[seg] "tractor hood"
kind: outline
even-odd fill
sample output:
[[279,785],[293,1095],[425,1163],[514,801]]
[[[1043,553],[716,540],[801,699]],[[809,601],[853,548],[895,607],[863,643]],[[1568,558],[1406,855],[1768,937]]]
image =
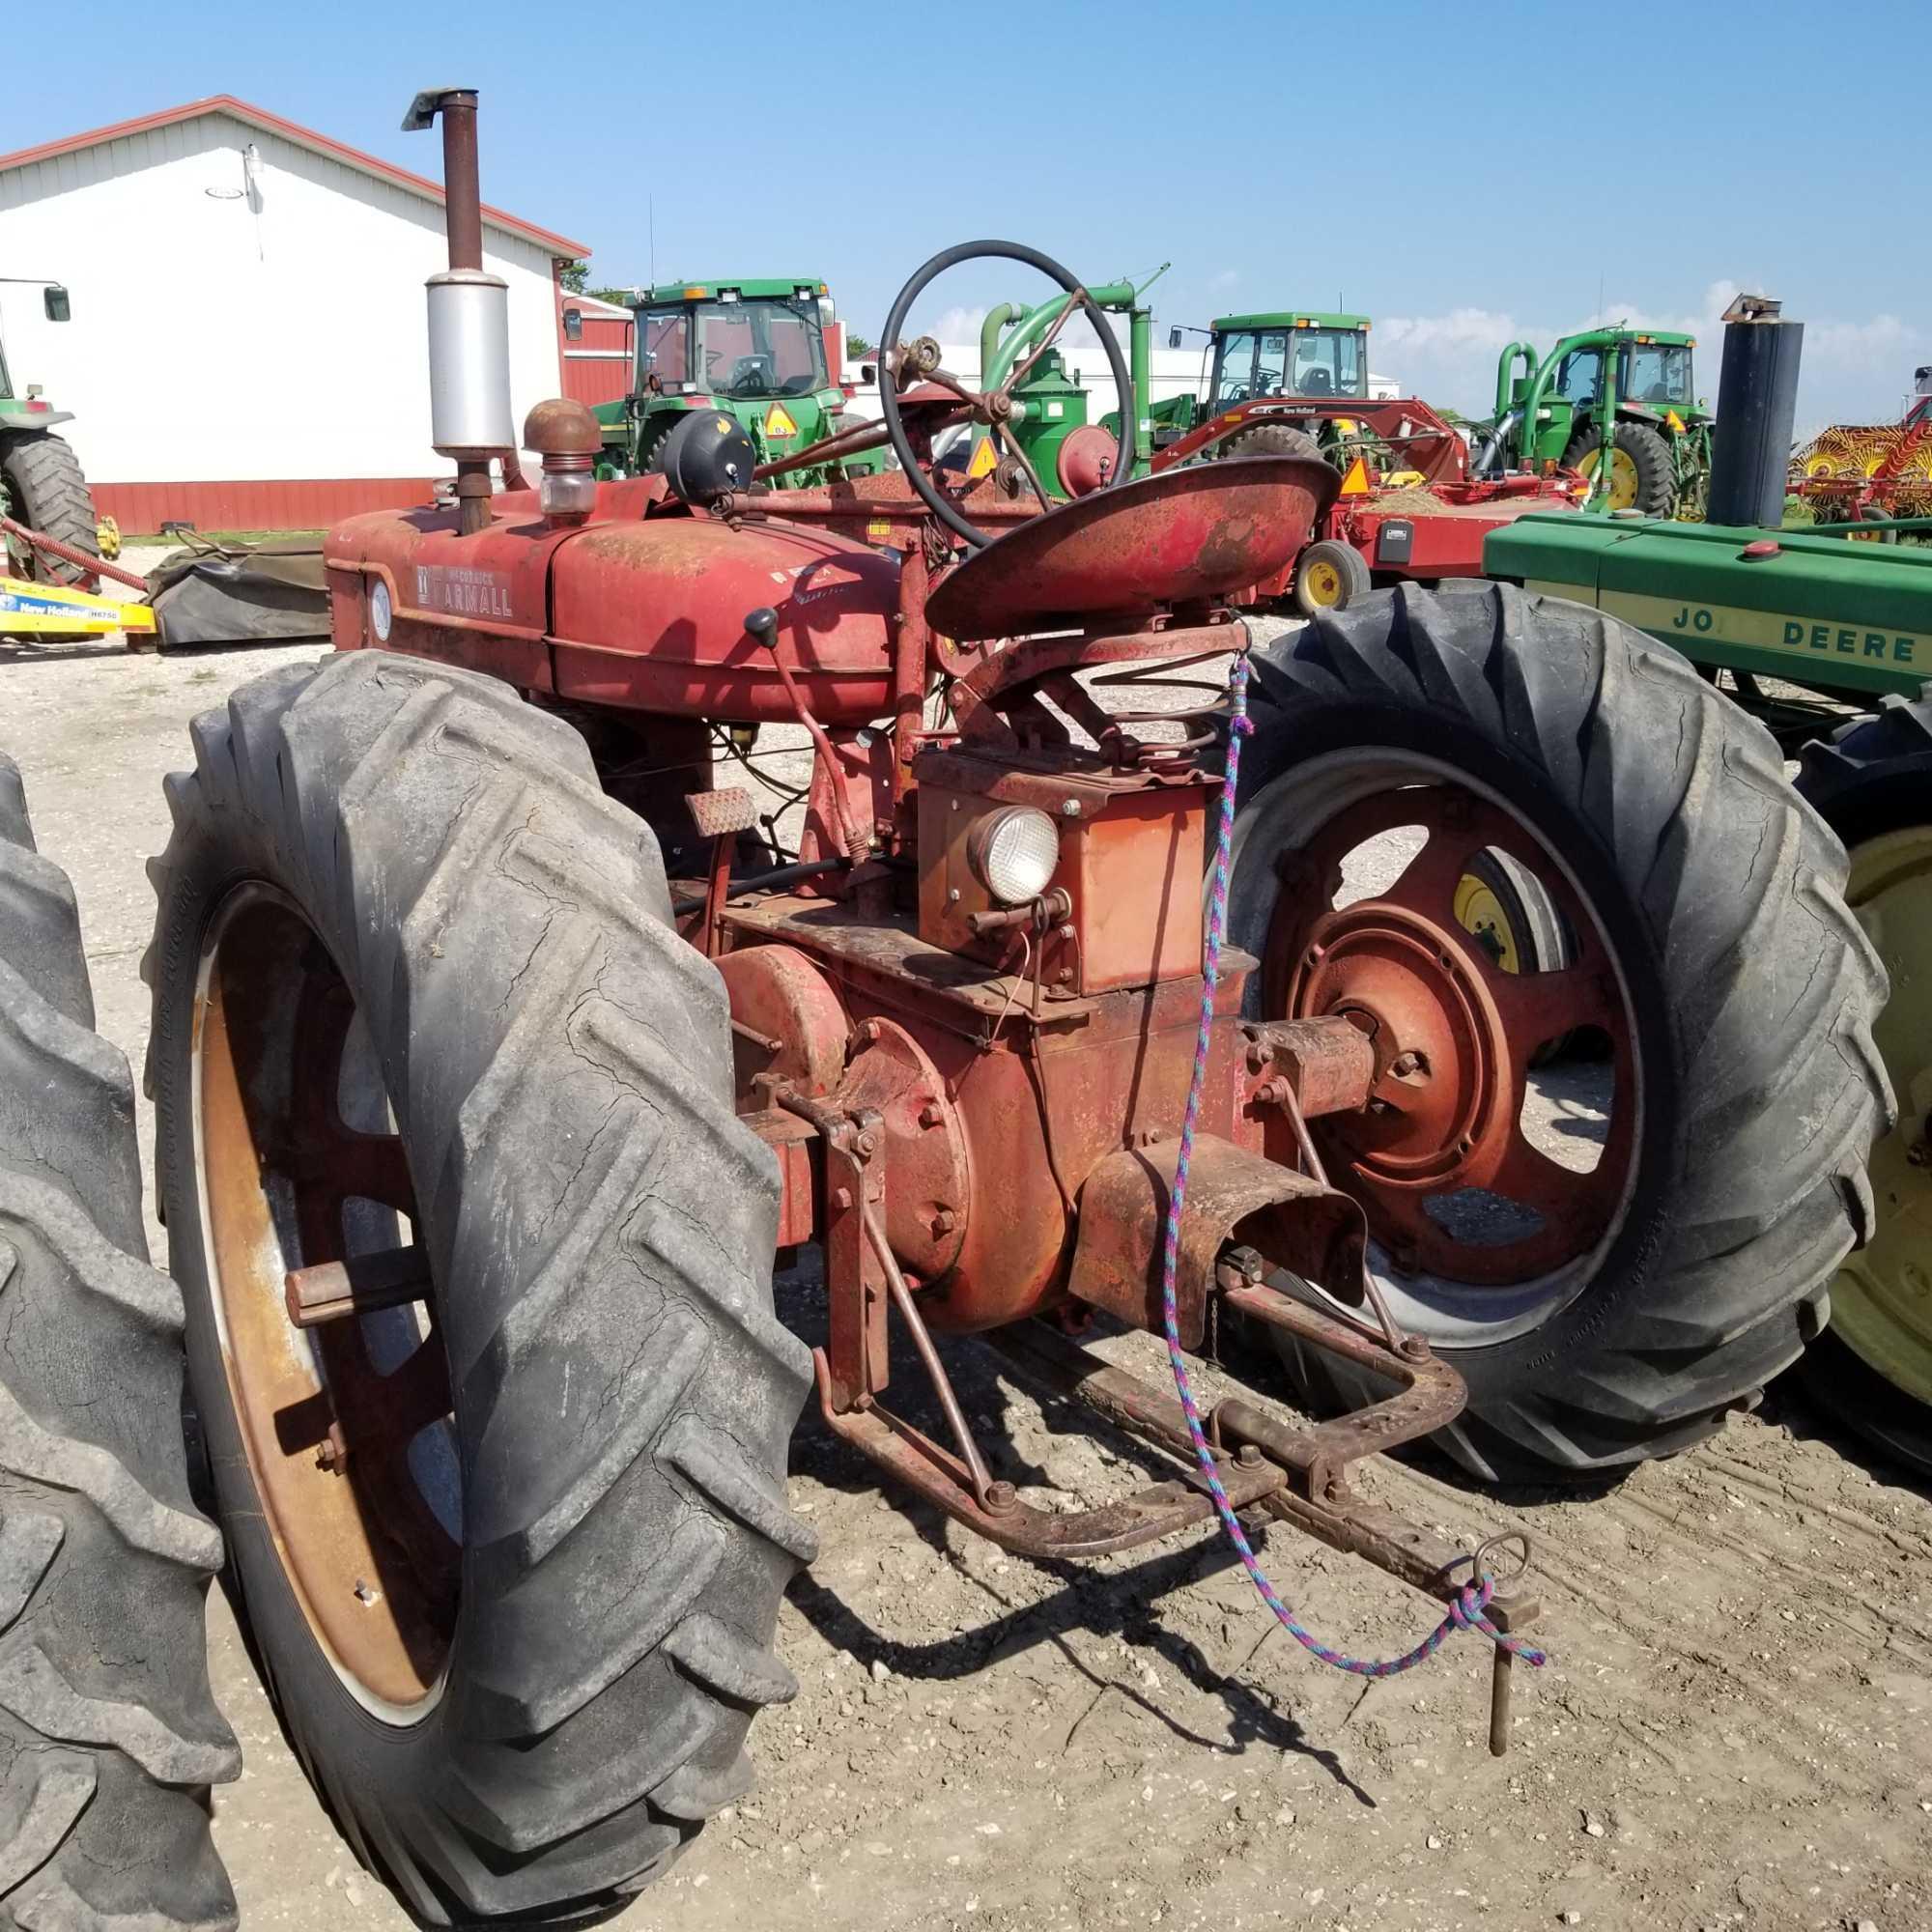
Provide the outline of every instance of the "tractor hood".
[[778,644],[818,719],[830,725],[861,725],[891,709],[891,639],[897,610],[896,559],[839,536],[751,517],[736,526],[684,509],[656,475],[599,485],[594,514],[581,526],[544,520],[531,491],[500,494],[485,529],[462,537],[454,511],[382,512],[350,519],[330,532],[325,547],[337,648],[384,648],[486,668],[527,691],[657,713],[750,724],[788,720],[794,714],[769,655],[745,630],[746,614],[767,606],[778,614]]

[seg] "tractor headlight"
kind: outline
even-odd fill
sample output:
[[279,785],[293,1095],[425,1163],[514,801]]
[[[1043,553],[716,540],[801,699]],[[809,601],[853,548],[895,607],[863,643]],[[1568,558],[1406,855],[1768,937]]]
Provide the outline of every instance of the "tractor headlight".
[[1039,897],[1051,882],[1059,858],[1059,832],[1054,820],[1045,811],[1030,807],[1009,807],[981,817],[969,835],[965,856],[974,874],[994,900],[1006,906],[1023,904]]
[[392,622],[392,605],[387,583],[378,578],[369,588],[368,611],[370,629],[378,642],[385,642],[389,638]]

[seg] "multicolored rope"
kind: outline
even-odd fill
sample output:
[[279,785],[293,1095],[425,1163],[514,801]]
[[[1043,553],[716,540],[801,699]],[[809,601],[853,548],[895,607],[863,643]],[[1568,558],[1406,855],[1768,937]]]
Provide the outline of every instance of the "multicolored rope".
[[1163,1289],[1164,1328],[1174,1378],[1204,1478],[1224,1527],[1260,1596],[1285,1629],[1306,1651],[1336,1668],[1369,1678],[1404,1673],[1433,1656],[1452,1630],[1476,1630],[1535,1667],[1546,1662],[1545,1653],[1499,1630],[1483,1614],[1493,1593],[1493,1580],[1484,1572],[1460,1590],[1440,1623],[1412,1650],[1393,1659],[1370,1662],[1335,1652],[1304,1628],[1280,1599],[1261,1566],[1222,1485],[1192,1389],[1179,1339],[1177,1294],[1179,1243],[1200,1101],[1207,1074],[1220,954],[1227,923],[1236,787],[1241,741],[1253,728],[1246,707],[1248,663],[1245,653],[1236,657],[1230,683],[1232,714],[1206,939],[1203,996],[1192,1077],[1185,1105],[1174,1185],[1165,1227]]

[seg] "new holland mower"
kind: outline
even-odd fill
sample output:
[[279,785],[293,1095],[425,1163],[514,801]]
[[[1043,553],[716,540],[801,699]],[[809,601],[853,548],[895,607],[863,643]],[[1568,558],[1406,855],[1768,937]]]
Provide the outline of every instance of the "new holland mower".
[[[1884,977],[1842,903],[1843,851],[1785,784],[1768,737],[1685,666],[1617,620],[1497,585],[1384,591],[1260,648],[1225,599],[1295,554],[1336,482],[1323,462],[1263,456],[1112,478],[1054,509],[932,473],[933,435],[970,421],[1010,443],[1010,388],[968,389],[907,325],[941,270],[981,255],[1035,269],[1089,312],[1076,277],[1016,243],[973,242],[928,261],[893,304],[878,360],[895,471],[772,491],[727,412],[689,412],[650,475],[596,482],[597,423],[565,401],[529,411],[538,487],[492,495],[489,464],[511,446],[500,287],[480,269],[472,93],[419,96],[409,126],[442,116],[452,267],[429,285],[437,445],[459,466],[455,507],[352,518],[327,539],[334,656],[248,683],[193,726],[193,768],[173,779],[151,979],[160,1186],[231,1560],[266,1672],[302,1761],[356,1848],[427,1921],[569,1922],[621,1904],[748,1786],[751,1719],[796,1688],[773,1647],[781,1593],[815,1541],[785,1501],[787,1442],[808,1399],[858,1464],[963,1527],[1037,1560],[1113,1552],[1220,1522],[1260,1575],[1249,1526],[1273,1520],[1356,1553],[1436,1601],[1404,1660],[1365,1666],[1275,1613],[1326,1662],[1376,1671],[1418,1662],[1457,1628],[1493,1642],[1493,1747],[1535,1596],[1522,1538],[1469,1551],[1367,1499],[1350,1479],[1364,1458],[1431,1437],[1485,1476],[1606,1472],[1702,1439],[1817,1331],[1827,1278],[1870,1223],[1863,1162],[1889,1104],[1868,1034]],[[1098,1500],[1042,1493],[954,1392],[948,1358],[973,1346],[1133,1439],[1154,1480]],[[777,851],[713,759],[781,723],[809,734],[812,772],[797,846]],[[1507,971],[1457,918],[1459,883],[1485,859],[1535,889],[1560,937],[1535,971]],[[1247,1393],[1197,1401],[1198,1360],[1236,1322],[1274,1342],[1314,1418],[1298,1426]],[[775,1319],[772,1274],[810,1245],[823,1258],[823,1316],[801,1337]],[[1130,1373],[1088,1345],[1127,1328],[1165,1338],[1171,1384]]]

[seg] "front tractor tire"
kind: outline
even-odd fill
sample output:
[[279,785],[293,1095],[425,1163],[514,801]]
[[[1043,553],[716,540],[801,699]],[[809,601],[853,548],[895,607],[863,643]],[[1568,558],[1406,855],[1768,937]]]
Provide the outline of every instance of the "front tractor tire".
[[[1601,613],[1497,584],[1429,593],[1405,585],[1312,622],[1254,659],[1252,749],[1243,756],[1231,938],[1264,959],[1250,997],[1266,1017],[1347,1013],[1378,1041],[1371,1107],[1312,1123],[1330,1179],[1364,1204],[1375,1270],[1395,1313],[1466,1378],[1470,1406],[1441,1443],[1483,1478],[1539,1479],[1611,1468],[1696,1443],[1793,1360],[1825,1324],[1831,1273],[1873,1223],[1864,1159],[1890,1107],[1871,1031],[1886,976],[1843,901],[1844,850],[1786,783],[1773,740],[1675,657]],[[1562,945],[1505,962],[1457,914],[1497,855],[1532,884]],[[1321,1406],[1356,1406],[1374,1392],[1323,1355],[1289,1361],[1306,1392]]]
[[[640,820],[600,793],[583,740],[492,679],[374,652],[261,677],[194,724],[195,769],[167,782],[175,831],[156,871],[152,1079],[174,1270],[187,1301],[190,1369],[245,1611],[274,1699],[315,1784],[357,1851],[423,1921],[552,1923],[602,1915],[666,1869],[709,1814],[748,1789],[747,1731],[754,1712],[796,1690],[772,1649],[781,1591],[813,1546],[784,1501],[787,1441],[810,1380],[807,1350],[775,1321],[771,1287],[780,1182],[769,1150],[734,1118],[728,1009],[715,969],[675,935],[658,845]],[[284,1274],[339,1261],[391,1292],[298,1331],[284,1305]]]
[[236,1904],[211,1840],[207,1787],[240,1772],[239,1751],[210,1694],[205,1620],[207,1584],[221,1563],[221,1538],[191,1502],[182,1427],[182,1297],[148,1262],[128,1063],[98,1034],[73,892],[59,867],[35,848],[17,768],[0,760],[0,1931],[233,1932]]

